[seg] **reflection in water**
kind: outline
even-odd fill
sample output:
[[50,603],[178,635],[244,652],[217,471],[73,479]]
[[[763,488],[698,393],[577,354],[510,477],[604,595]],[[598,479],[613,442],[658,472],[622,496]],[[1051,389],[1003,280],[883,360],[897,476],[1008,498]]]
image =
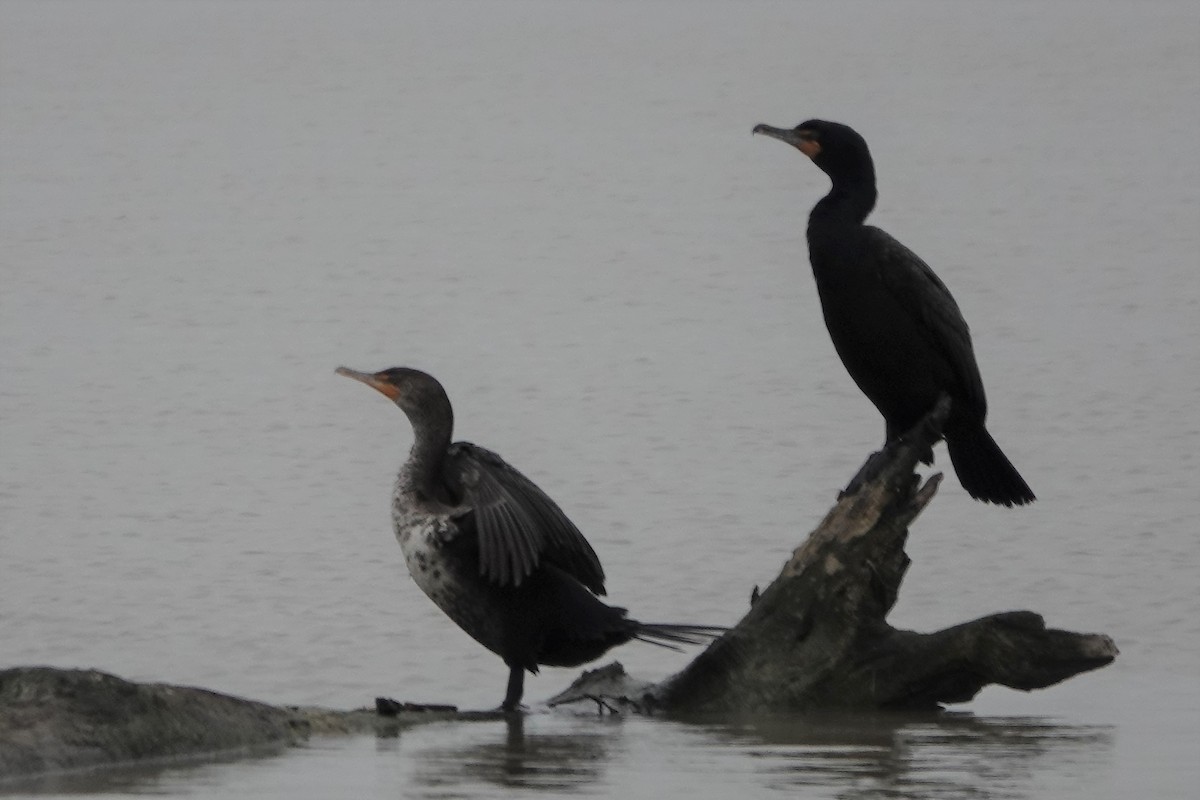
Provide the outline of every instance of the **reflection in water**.
[[202,783],[205,775],[218,774],[224,764],[243,767],[272,759],[289,752],[288,748],[280,743],[212,753],[166,757],[115,766],[101,765],[95,767],[38,775],[27,778],[8,779],[0,772],[0,796],[31,794],[45,797],[104,794],[108,795],[164,793],[160,788],[163,784],[182,782]]
[[963,714],[913,718],[901,716],[776,718],[715,727],[717,734],[741,740],[743,752],[762,762],[763,783],[773,788],[824,787],[839,799],[893,796],[997,798],[1026,797],[1038,786],[1038,773],[1069,770],[1071,764],[1086,770],[1110,760],[1114,734],[1108,726],[1064,726],[1045,720],[1025,718],[986,719]]
[[[555,714],[508,719],[503,730],[490,725],[452,732],[453,743],[413,732],[423,740],[409,756],[414,763],[411,782],[427,797],[491,797],[497,789],[621,795],[653,786],[662,798],[722,796],[723,791],[756,786],[793,796],[862,800],[879,797],[970,798],[998,800],[1044,796],[1071,775],[1102,773],[1112,759],[1113,730],[1105,726],[1063,726],[1047,720],[1024,718],[978,718],[967,715],[916,716],[812,716],[676,722],[635,717],[564,720]],[[528,732],[527,725],[546,732]]]
[[809,800],[864,800],[883,797],[963,798],[982,800],[1096,796],[1095,789],[1110,783],[1115,735],[1110,726],[1063,725],[1037,718],[978,718],[968,715],[913,716],[855,715],[692,720],[687,722],[631,716],[570,716],[559,713],[536,713],[524,717],[423,724],[371,741],[357,737],[322,739],[278,757],[227,763],[154,765],[137,769],[64,776],[6,790],[63,796],[87,791],[120,795],[213,796],[213,789],[237,787],[235,795],[260,797],[393,796],[435,798],[474,798],[582,795],[690,800],[761,795],[764,791]]
[[470,744],[439,747],[423,752],[414,773],[417,783],[430,788],[444,788],[463,783],[480,783],[511,788],[546,790],[571,790],[600,781],[612,738],[611,726],[603,724],[581,726],[565,732],[526,734],[524,715],[506,715],[503,739],[473,740]]

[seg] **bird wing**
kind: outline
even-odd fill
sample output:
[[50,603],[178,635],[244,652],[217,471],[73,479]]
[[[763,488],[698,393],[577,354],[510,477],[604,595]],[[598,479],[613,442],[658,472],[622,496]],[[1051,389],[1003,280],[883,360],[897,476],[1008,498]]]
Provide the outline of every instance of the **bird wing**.
[[879,255],[880,280],[901,307],[913,314],[918,328],[930,346],[943,354],[957,377],[962,390],[961,400],[970,407],[986,410],[986,399],[974,352],[969,328],[955,300],[943,282],[919,256],[883,230],[872,226],[864,226],[871,250]]
[[459,498],[465,514],[473,519],[479,550],[480,574],[501,586],[518,585],[543,561],[551,563],[573,576],[594,593],[603,595],[605,578],[599,559],[583,535],[555,503],[535,484],[495,453],[467,442],[451,444],[446,463],[447,483]]

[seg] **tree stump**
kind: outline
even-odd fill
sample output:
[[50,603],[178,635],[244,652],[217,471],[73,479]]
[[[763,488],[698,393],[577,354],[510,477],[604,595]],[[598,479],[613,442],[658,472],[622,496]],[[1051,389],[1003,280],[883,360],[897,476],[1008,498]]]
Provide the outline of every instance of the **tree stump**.
[[1108,636],[1047,629],[1041,616],[1028,610],[998,613],[930,634],[896,629],[886,622],[910,561],[904,550],[909,524],[932,499],[942,478],[938,473],[922,484],[914,468],[939,438],[949,405],[945,399],[931,415],[906,436],[871,457],[815,531],[794,552],[778,577],[754,600],[747,615],[678,674],[655,686],[630,684],[628,692],[618,692],[620,665],[588,672],[550,704],[621,695],[636,706],[678,714],[718,712],[786,712],[828,710],[935,710],[942,704],[968,701],[989,683],[1025,690],[1045,687],[1112,662],[1119,650]]

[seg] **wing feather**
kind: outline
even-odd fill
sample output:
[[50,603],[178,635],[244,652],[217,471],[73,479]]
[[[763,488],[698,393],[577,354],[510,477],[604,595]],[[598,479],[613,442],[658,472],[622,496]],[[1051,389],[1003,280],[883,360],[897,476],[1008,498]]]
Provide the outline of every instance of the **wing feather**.
[[598,558],[584,536],[555,503],[535,484],[493,452],[466,442],[451,445],[446,464],[446,481],[458,498],[465,511],[474,511],[480,558],[480,574],[500,585],[520,585],[544,560],[566,571],[595,593],[604,594],[604,574]]
[[919,256],[883,230],[872,226],[864,226],[871,250],[879,256],[880,280],[902,308],[909,310],[927,343],[942,354],[958,379],[962,392],[960,401],[986,412],[986,399],[972,344],[970,330],[956,302],[945,284]]

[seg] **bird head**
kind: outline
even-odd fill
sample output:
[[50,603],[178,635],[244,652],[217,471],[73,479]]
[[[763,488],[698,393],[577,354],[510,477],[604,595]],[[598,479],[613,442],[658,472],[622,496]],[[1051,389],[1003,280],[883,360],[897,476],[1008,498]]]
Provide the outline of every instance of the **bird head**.
[[443,387],[434,377],[422,371],[406,367],[395,367],[372,373],[362,372],[345,367],[337,367],[336,373],[361,382],[375,389],[390,399],[403,410],[415,427],[437,416],[448,416],[450,412],[450,403]]
[[816,119],[811,119],[790,129],[778,128],[763,124],[755,125],[753,134],[763,134],[791,145],[802,152],[833,179],[867,177],[874,181],[874,166],[866,143],[861,135],[848,126],[839,123]]

